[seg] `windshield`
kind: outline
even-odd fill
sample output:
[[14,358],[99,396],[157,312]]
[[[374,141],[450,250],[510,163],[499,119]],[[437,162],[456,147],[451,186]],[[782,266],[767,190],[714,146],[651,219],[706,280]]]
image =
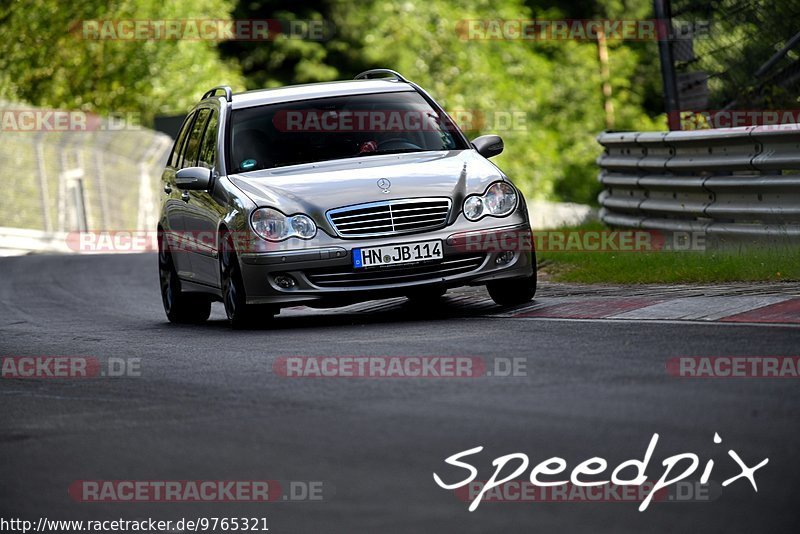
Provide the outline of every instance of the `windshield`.
[[305,163],[375,155],[424,151],[459,150],[468,148],[456,127],[446,115],[441,115],[416,91],[345,96],[268,105],[232,111],[231,158],[229,172],[245,172]]

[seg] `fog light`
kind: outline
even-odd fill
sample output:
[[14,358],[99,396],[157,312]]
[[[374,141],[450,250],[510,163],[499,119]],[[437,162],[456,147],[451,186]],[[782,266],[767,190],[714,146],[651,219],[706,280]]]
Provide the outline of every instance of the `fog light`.
[[504,265],[510,263],[514,258],[516,254],[512,251],[504,251],[499,254],[495,260],[497,265]]
[[296,280],[292,277],[288,275],[280,274],[282,275],[276,275],[274,278],[276,285],[283,289],[290,289],[296,286],[297,284]]

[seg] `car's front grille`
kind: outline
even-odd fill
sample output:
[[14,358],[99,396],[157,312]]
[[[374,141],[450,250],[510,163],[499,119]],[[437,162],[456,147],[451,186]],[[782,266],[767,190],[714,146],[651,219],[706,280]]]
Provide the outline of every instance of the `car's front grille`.
[[357,269],[350,267],[341,267],[309,270],[305,273],[310,282],[319,287],[331,288],[342,287],[371,286],[389,285],[439,279],[445,277],[468,273],[475,270],[482,265],[486,254],[477,254],[465,256],[456,256],[439,262],[402,266],[367,269]]
[[330,210],[327,214],[330,222],[340,237],[347,238],[394,235],[426,231],[441,228],[446,225],[451,205],[450,198],[420,198],[379,202],[352,206]]

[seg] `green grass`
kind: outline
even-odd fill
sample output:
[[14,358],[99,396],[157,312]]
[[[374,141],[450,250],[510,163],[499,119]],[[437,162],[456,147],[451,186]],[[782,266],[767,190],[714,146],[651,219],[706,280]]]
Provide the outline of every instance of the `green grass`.
[[[597,284],[710,283],[744,281],[751,282],[800,281],[800,244],[795,246],[784,245],[766,246],[729,245],[724,248],[695,251],[622,252],[616,251],[536,251],[542,270],[553,281]],[[594,223],[579,227],[558,230],[599,230],[604,228],[600,223]]]

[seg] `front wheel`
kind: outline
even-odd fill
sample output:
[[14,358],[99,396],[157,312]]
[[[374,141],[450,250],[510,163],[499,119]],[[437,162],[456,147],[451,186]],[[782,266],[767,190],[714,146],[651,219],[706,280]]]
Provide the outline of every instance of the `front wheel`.
[[487,283],[487,289],[492,300],[497,304],[501,306],[510,306],[523,304],[532,300],[535,295],[537,286],[537,277],[535,271],[532,276],[525,278],[521,278],[495,281]]
[[198,324],[206,321],[210,315],[211,305],[211,299],[208,295],[182,292],[180,280],[172,258],[172,254],[165,238],[159,242],[159,273],[161,293],[163,306],[168,319],[171,323],[190,324]]
[[522,278],[504,279],[494,281],[487,283],[487,289],[490,296],[497,305],[504,306],[513,306],[523,304],[530,301],[534,298],[537,287],[537,262],[535,252],[531,252],[529,258],[530,263],[533,271],[531,276]]
[[268,306],[247,304],[245,290],[241,271],[231,237],[225,235],[221,243],[220,256],[220,262],[222,293],[224,307],[230,324],[235,328],[252,328],[265,325],[273,319],[275,313],[273,308]]

